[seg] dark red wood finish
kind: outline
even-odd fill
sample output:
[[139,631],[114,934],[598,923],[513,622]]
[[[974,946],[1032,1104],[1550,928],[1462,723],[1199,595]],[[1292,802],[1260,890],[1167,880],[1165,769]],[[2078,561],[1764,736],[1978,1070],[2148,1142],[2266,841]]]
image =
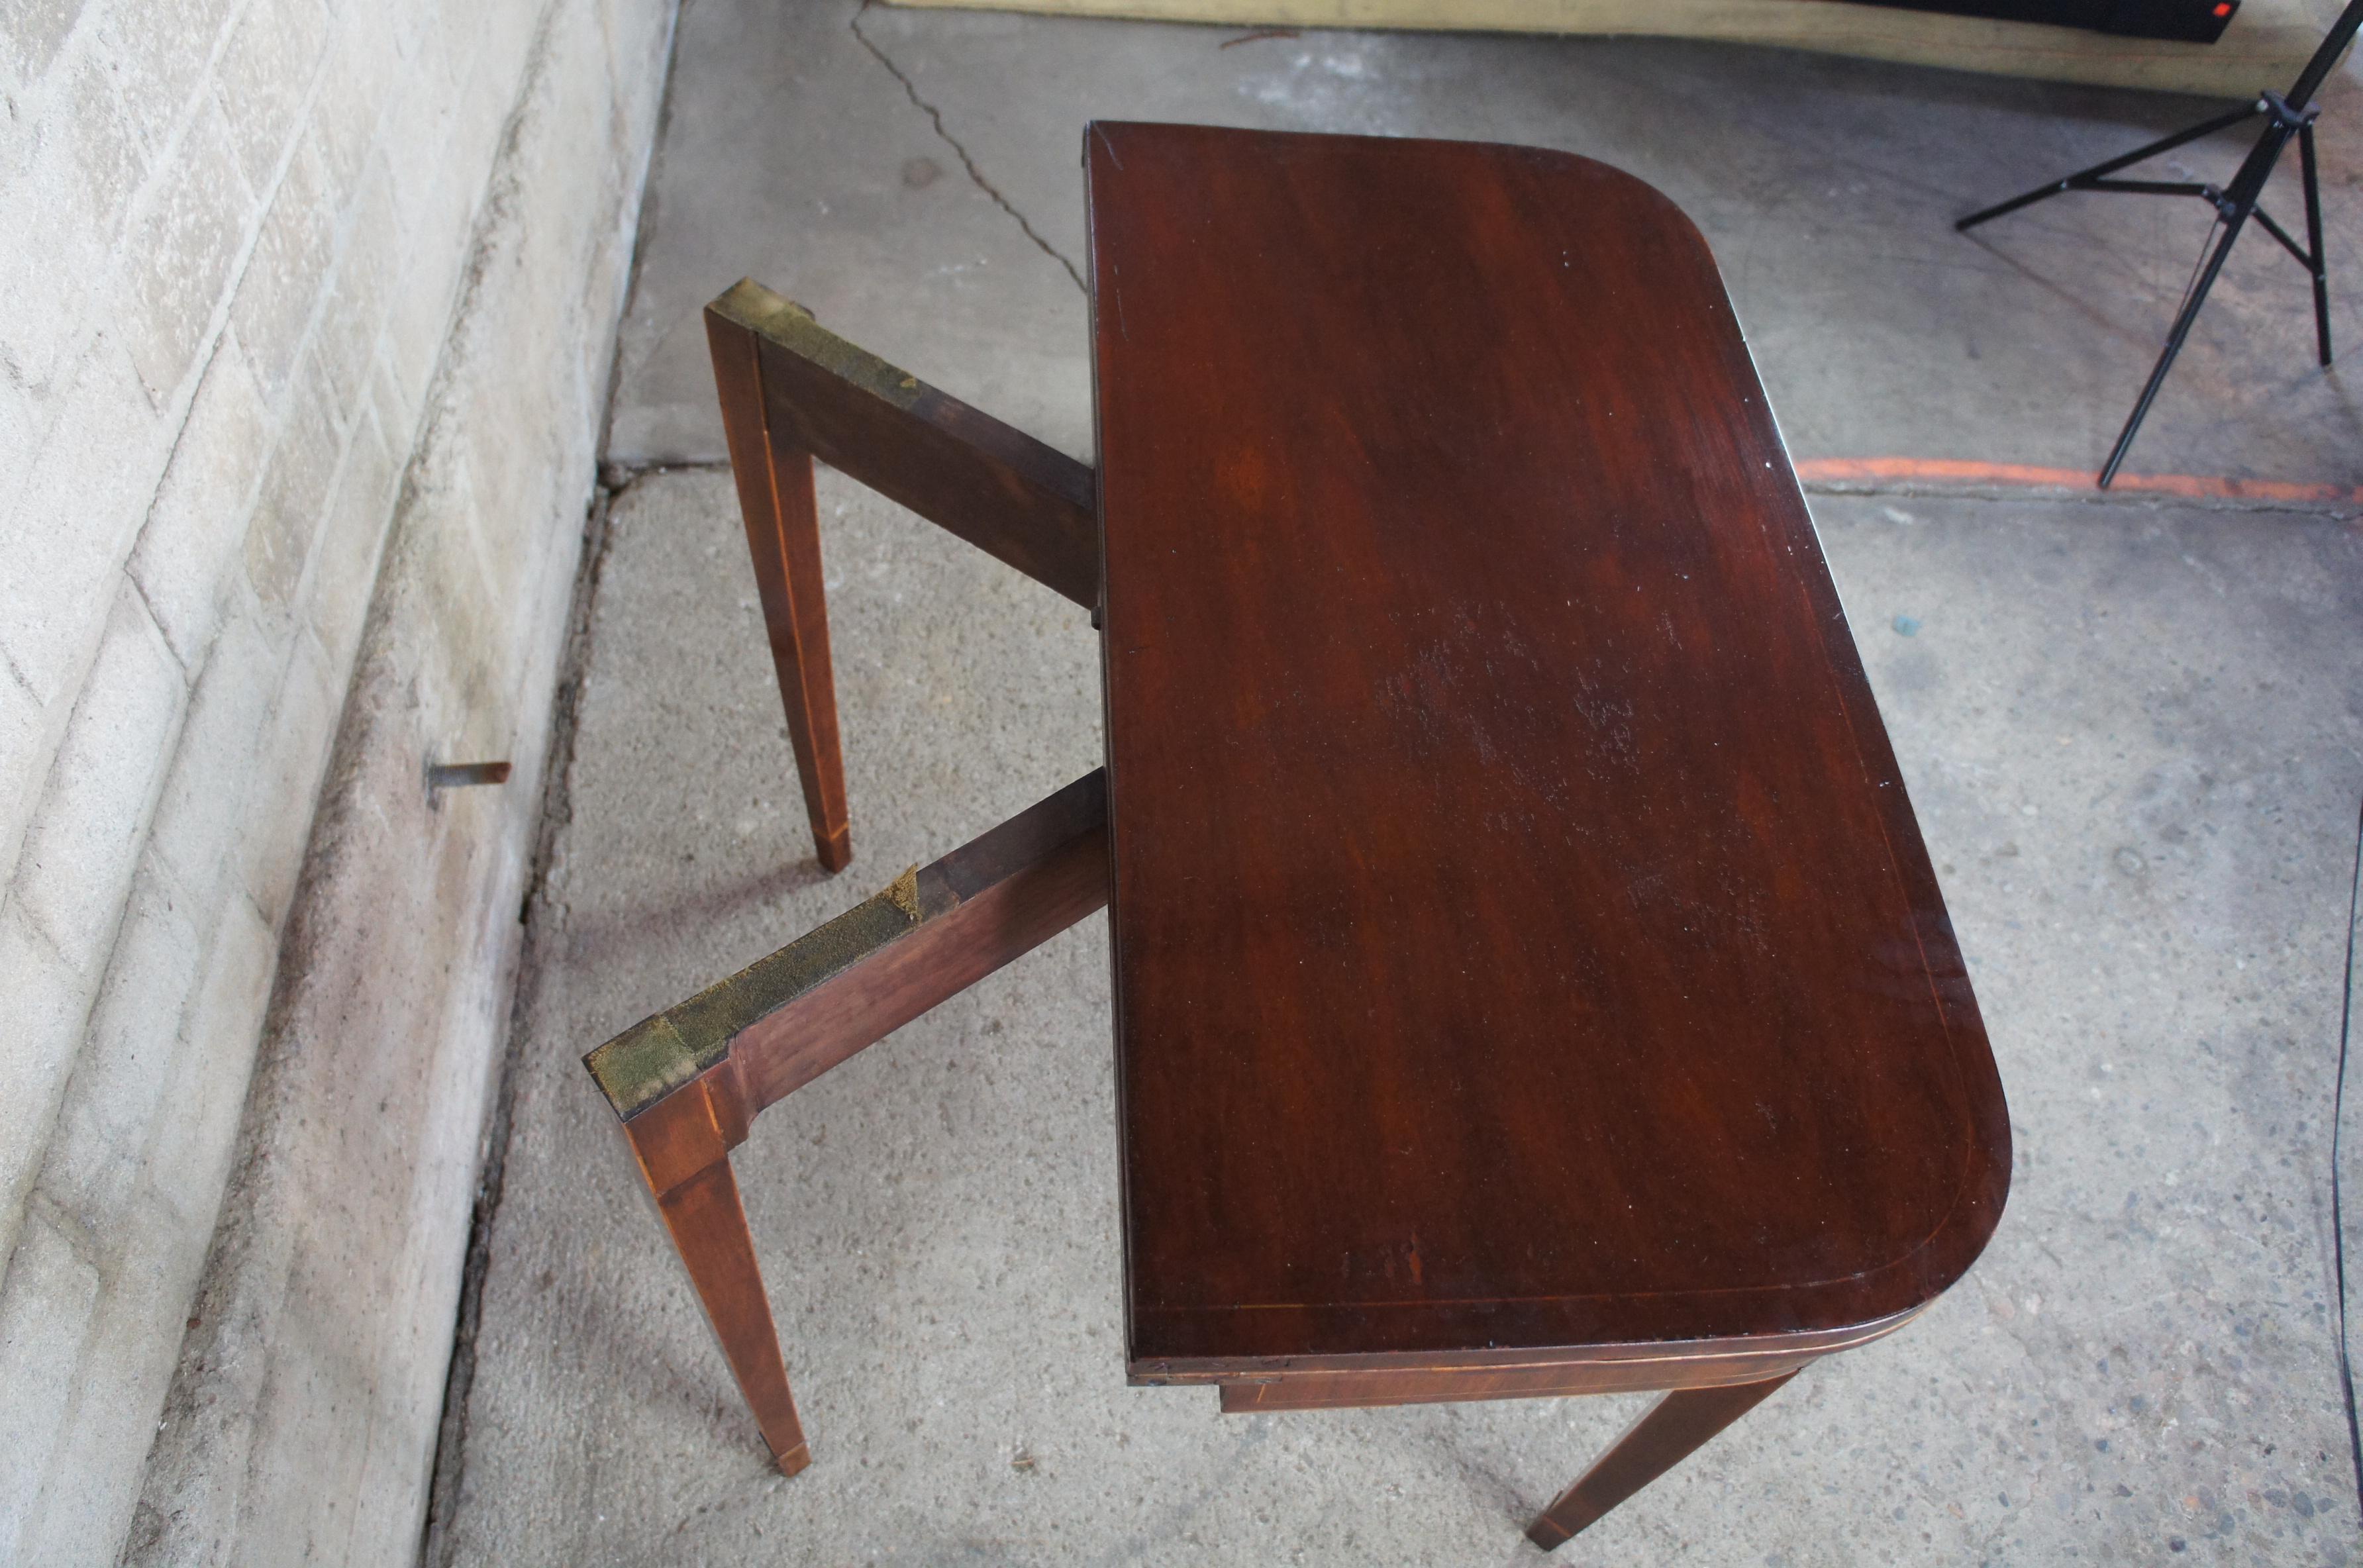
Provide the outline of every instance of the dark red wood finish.
[[767,632],[820,865],[835,873],[850,864],[851,852],[813,472],[815,456],[1088,609],[1096,606],[1099,570],[1091,469],[823,329],[804,308],[748,278],[708,304],[704,314],[721,412]]
[[[1107,893],[1104,784],[1096,771],[916,873],[922,904],[930,916],[909,933],[748,1025],[731,1042],[752,1116],[1104,906]],[[957,904],[939,915],[933,912],[937,887]]]
[[1527,1539],[1548,1552],[1642,1489],[1777,1390],[1795,1375],[1793,1371],[1765,1380],[1732,1386],[1680,1389],[1669,1395],[1646,1412],[1601,1458],[1528,1527]]
[[705,310],[705,322],[731,465],[793,755],[804,790],[817,861],[826,871],[842,871],[850,862],[851,853],[811,454],[794,444],[784,425],[772,422],[765,407],[760,333],[730,308],[751,284],[745,283]]
[[762,1110],[1100,908],[1106,900],[1104,788],[1095,771],[926,867],[912,868],[886,892],[590,1053],[584,1062],[614,1109],[715,1333],[781,1471],[793,1476],[811,1462],[729,1157]]
[[1449,1357],[1525,1364],[1537,1349],[1681,1341],[1747,1348],[1902,1319],[1963,1274],[2000,1219],[2011,1154],[2001,1087],[1936,880],[1803,503],[1706,245],[1691,222],[1649,186],[1581,157],[1507,147],[1104,123],[1087,135],[1100,444],[1113,902],[1130,1353],[1136,1375]]

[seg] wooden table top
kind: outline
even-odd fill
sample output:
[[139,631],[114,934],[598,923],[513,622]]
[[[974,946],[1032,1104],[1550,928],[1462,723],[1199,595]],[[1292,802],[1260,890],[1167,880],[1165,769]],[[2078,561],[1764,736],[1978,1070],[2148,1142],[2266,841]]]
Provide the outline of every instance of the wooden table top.
[[1502,1361],[1560,1347],[1834,1335],[1916,1311],[1966,1271],[2000,1219],[2011,1147],[2001,1087],[1940,892],[1812,525],[1707,246],[1687,217],[1647,184],[1579,156],[1502,146],[1101,123],[1087,134],[1101,479],[1116,1022],[1130,1360],[1134,1372]]

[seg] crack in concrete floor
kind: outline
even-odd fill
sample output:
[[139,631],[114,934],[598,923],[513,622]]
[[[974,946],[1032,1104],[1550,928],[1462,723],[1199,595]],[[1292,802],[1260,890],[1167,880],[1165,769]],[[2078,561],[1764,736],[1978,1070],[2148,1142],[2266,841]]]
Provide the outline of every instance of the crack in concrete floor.
[[849,28],[860,43],[902,86],[910,102],[928,116],[938,138],[954,151],[973,183],[1014,220],[1035,246],[1062,267],[1079,290],[1088,295],[1089,288],[1075,263],[1047,240],[1018,208],[986,177],[964,144],[949,130],[941,111],[921,96],[915,83],[860,26],[861,17],[868,12],[873,0],[863,0],[849,19]]

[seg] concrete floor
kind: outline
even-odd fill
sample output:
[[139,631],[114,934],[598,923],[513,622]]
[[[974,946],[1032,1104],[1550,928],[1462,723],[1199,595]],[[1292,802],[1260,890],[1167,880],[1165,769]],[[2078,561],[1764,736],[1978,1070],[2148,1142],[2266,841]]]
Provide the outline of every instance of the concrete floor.
[[[1090,434],[1077,148],[1093,114],[1487,138],[1603,155],[1660,184],[1706,227],[1796,456],[1964,458],[2091,469],[2124,415],[2205,226],[2198,205],[2073,197],[1966,242],[1949,215],[2205,113],[2206,105],[1708,46],[1334,34],[1237,44],[1210,29],[690,0],[625,348],[610,458],[710,465],[638,474],[617,500],[602,566],[557,856],[535,912],[513,1121],[444,1547],[465,1563],[1537,1562],[1518,1529],[1638,1408],[1627,1398],[1222,1419],[1211,1393],[1124,1386],[1104,921],[1096,917],[771,1110],[738,1161],[816,1461],[792,1483],[770,1472],[578,1054],[624,1025],[765,952],[1098,761],[1096,649],[1079,611],[831,474],[821,489],[858,865],[834,880],[812,865],[720,453],[695,307],[744,271],[796,294],[841,332],[1081,456]],[[1820,1366],[1560,1555],[1570,1562],[2349,1562],[2360,1527],[2335,1365],[2328,1126],[2363,748],[2363,540],[2353,512],[1901,493],[1814,496],[1814,512],[1962,934],[2011,1101],[2019,1163],[2008,1216],[1973,1275],[1903,1334]],[[2258,244],[2234,266],[2131,465],[2143,471],[2363,483],[2363,425],[2340,379],[2310,369],[2302,275]],[[2363,352],[2363,94],[2347,79],[2324,116],[2325,178],[2343,339]]]

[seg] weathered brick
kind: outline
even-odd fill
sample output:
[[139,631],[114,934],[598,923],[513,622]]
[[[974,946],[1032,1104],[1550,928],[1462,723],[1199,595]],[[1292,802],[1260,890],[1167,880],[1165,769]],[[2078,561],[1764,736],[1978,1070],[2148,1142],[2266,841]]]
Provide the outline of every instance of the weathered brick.
[[123,581],[96,659],[73,711],[25,839],[12,888],[15,899],[38,921],[75,972],[94,980],[107,954],[183,707],[183,675],[134,587]]
[[225,335],[207,367],[165,474],[128,565],[175,652],[186,667],[196,668],[218,623],[226,568],[238,549],[269,449],[268,413],[236,336]]
[[314,348],[340,408],[349,417],[363,398],[398,271],[404,241],[392,211],[390,178],[382,160],[372,159],[355,200],[327,304],[314,326]]
[[117,344],[103,336],[86,354],[64,399],[64,410],[28,468],[16,474],[13,492],[0,498],[6,517],[0,533],[0,648],[43,704],[70,700],[96,646],[118,575],[163,465],[166,433],[150,413],[130,361]]
[[[126,116],[104,50],[94,47],[86,28],[50,64],[46,80],[24,92],[6,92],[8,133],[0,135],[0,275],[6,278],[11,330],[7,353],[11,380],[44,396],[86,348],[91,317],[114,263],[125,218],[146,170],[147,150]],[[0,92],[6,92],[9,73],[0,68]]]
[[417,36],[418,49],[416,58],[421,81],[432,83],[438,98],[447,108],[458,101],[474,58],[465,46],[470,15],[459,7],[438,6],[422,14]]
[[401,471],[372,414],[365,409],[349,443],[306,590],[307,616],[332,669],[346,669],[351,662],[374,585],[378,564]]
[[263,918],[275,928],[285,914],[300,872],[314,811],[345,690],[345,680],[331,673],[315,638],[300,632],[255,764],[240,841],[244,883]]
[[307,377],[296,385],[261,493],[247,527],[243,549],[247,578],[256,594],[268,605],[283,609],[290,603],[317,533],[341,447],[327,397],[316,379]]
[[176,1215],[153,1194],[143,1192],[83,1243],[104,1251],[101,1290],[78,1346],[61,1335],[51,1341],[57,1353],[77,1353],[72,1398],[52,1444],[33,1526],[19,1538],[25,1562],[49,1563],[112,1562],[128,1530],[138,1496],[138,1475],[121,1455],[145,1452],[154,1430],[180,1343],[189,1297],[203,1260],[203,1241],[189,1236]]
[[275,171],[297,126],[327,44],[327,19],[316,0],[254,0],[239,22],[216,69],[216,98],[234,130],[238,159],[250,187],[259,192],[271,190]]
[[22,454],[33,451],[39,436],[47,433],[31,397],[11,376],[0,376],[0,452]]
[[37,1560],[20,1549],[37,1520],[39,1492],[72,1402],[81,1352],[96,1304],[100,1281],[96,1269],[77,1256],[66,1235],[44,1219],[37,1218],[26,1226],[0,1286],[0,1387],[8,1391],[8,1441],[0,1442],[0,1561],[27,1563]]
[[406,76],[423,86],[426,75],[422,63],[426,49],[427,33],[439,22],[441,8],[421,5],[385,7],[394,55],[399,59]]
[[389,7],[379,6],[349,6],[338,18],[306,135],[318,145],[332,204],[342,212],[357,190],[376,139],[388,94],[396,78],[389,67],[396,57]]
[[92,996],[91,984],[77,974],[13,900],[0,900],[0,974],[7,977],[10,1026],[0,1033],[0,1081],[9,1085],[6,1116],[0,1116],[0,1254],[16,1243],[24,1202],[50,1135],[67,1072],[82,1038]]
[[116,5],[98,25],[99,52],[114,76],[130,122],[150,152],[161,152],[206,77],[216,44],[233,7],[232,0],[139,0],[136,5]]
[[13,73],[23,83],[37,80],[46,72],[68,37],[83,7],[82,0],[16,0],[0,10],[0,49]]
[[229,616],[200,675],[153,818],[148,848],[202,908],[216,903],[242,824],[255,756],[290,650],[289,629],[283,618],[265,618],[250,610]]
[[80,188],[78,195],[102,232],[110,235],[117,228],[146,171],[146,154],[118,97],[111,75],[101,61],[86,50],[77,50],[82,55],[69,79],[61,127],[71,139],[73,173]]
[[387,105],[379,131],[379,145],[388,158],[394,178],[396,212],[406,233],[416,231],[421,210],[438,182],[437,173],[450,177],[441,157],[452,110],[449,95],[430,89],[400,94]]
[[11,323],[43,324],[39,330],[12,329],[7,348],[9,389],[24,399],[26,437],[1,448],[20,456],[37,450],[62,412],[60,392],[89,349],[89,322],[99,314],[94,307],[114,267],[114,248],[105,243],[97,214],[81,203],[58,198],[65,183],[58,172],[70,160],[56,138],[0,136],[0,279],[5,279],[6,313]]
[[368,403],[379,426],[397,452],[406,454],[416,448],[420,412],[419,405],[407,400],[393,365],[390,337],[382,334],[373,358],[369,376]]
[[38,801],[39,789],[52,749],[48,713],[32,691],[5,661],[0,661],[0,865],[15,865],[28,818]]
[[305,328],[322,294],[332,259],[336,223],[324,189],[319,157],[308,140],[300,142],[272,202],[236,290],[230,321],[269,398],[275,403],[294,371]]
[[145,1165],[153,1187],[175,1208],[193,1234],[210,1235],[215,1226],[235,1147],[237,1131],[255,1059],[279,951],[275,935],[242,891],[225,902],[207,957],[201,989],[185,1016],[168,1099],[173,1113],[160,1121]]
[[137,876],[107,969],[68,1083],[36,1185],[47,1201],[96,1234],[106,1234],[118,1223],[144,1173],[130,1154],[148,1145],[173,1064],[184,1008],[197,988],[205,935],[194,903],[151,855]]
[[120,324],[150,398],[161,407],[178,388],[211,337],[218,309],[244,240],[248,215],[253,204],[237,172],[225,127],[216,113],[207,112],[192,121],[173,166],[150,182],[153,194],[128,248],[130,263]]
[[405,232],[410,259],[396,287],[394,301],[385,321],[380,354],[393,381],[396,403],[411,414],[413,425],[424,407],[436,367],[451,326],[450,282],[457,271],[438,264],[408,242],[416,237]]

